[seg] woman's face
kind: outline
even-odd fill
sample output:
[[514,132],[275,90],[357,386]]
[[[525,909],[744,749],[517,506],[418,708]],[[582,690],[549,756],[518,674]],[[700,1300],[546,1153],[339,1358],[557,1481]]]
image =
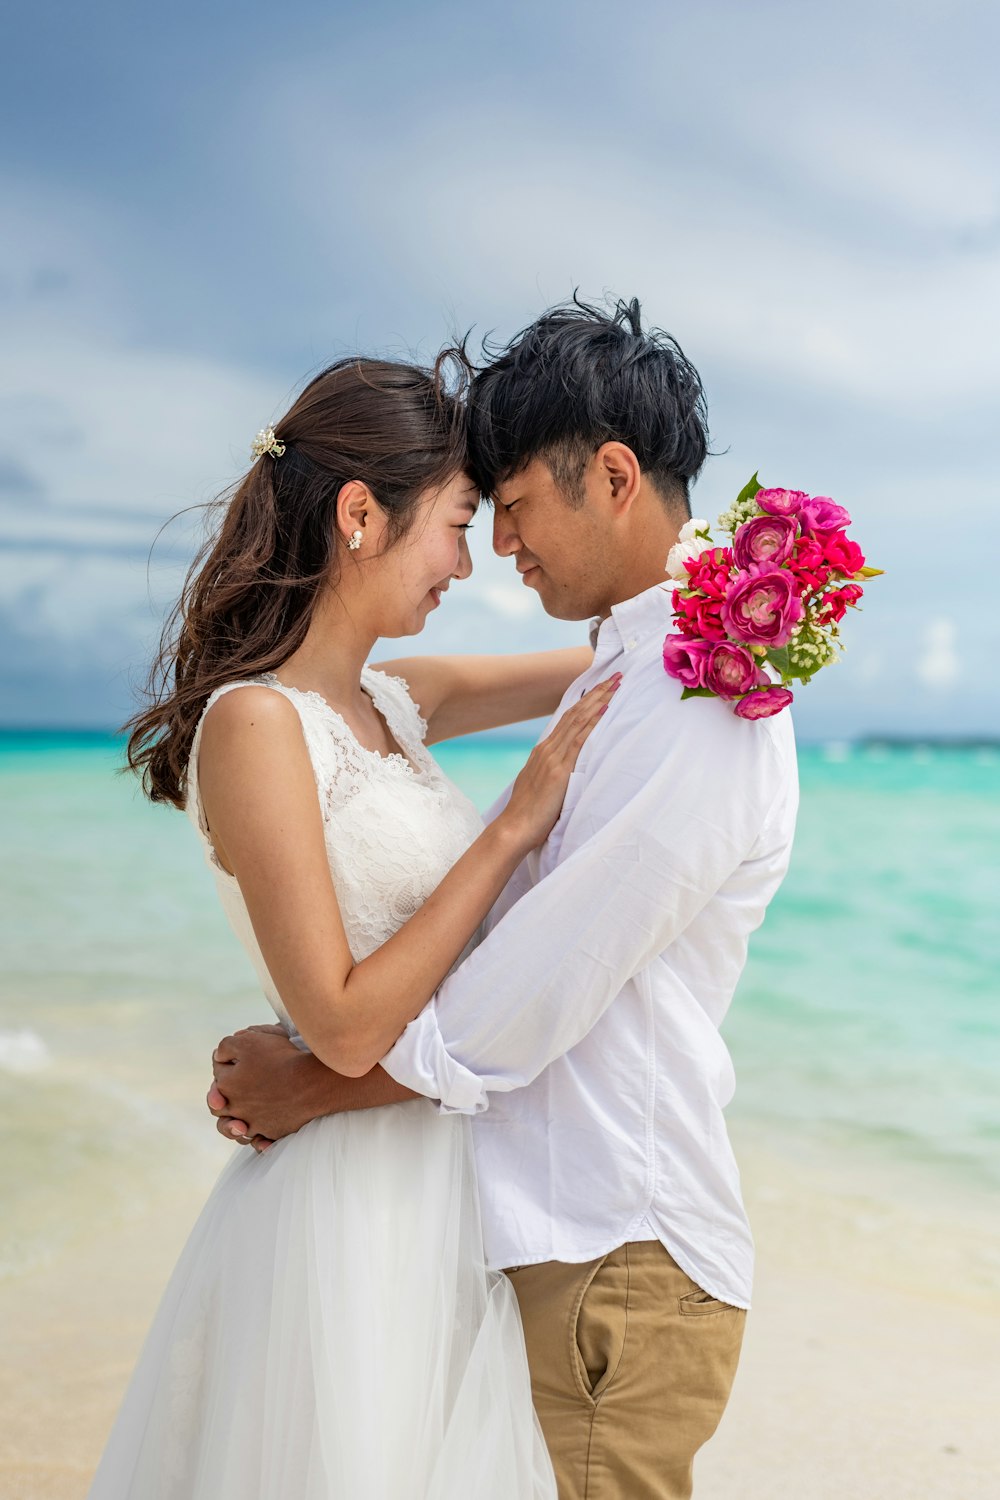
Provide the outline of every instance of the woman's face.
[[466,535],[479,504],[479,491],[466,474],[460,474],[441,487],[422,496],[408,533],[379,559],[381,576],[378,585],[378,635],[388,638],[418,634],[453,579],[466,579],[473,571]]

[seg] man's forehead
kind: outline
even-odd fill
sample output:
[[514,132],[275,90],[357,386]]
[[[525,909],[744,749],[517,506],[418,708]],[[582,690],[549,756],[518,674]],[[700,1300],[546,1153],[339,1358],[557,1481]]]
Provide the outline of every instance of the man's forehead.
[[550,466],[541,457],[535,457],[514,473],[496,484],[492,498],[502,505],[507,505],[531,492],[551,489],[554,481]]

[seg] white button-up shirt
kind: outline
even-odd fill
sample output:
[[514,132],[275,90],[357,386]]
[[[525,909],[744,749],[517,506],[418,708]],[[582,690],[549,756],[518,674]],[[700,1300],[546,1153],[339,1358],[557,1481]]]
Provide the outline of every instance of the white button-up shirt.
[[798,796],[793,732],[789,714],[746,722],[716,699],[681,700],[681,686],[662,669],[662,641],[671,626],[671,586],[657,586],[615,607],[599,629],[593,666],[569,688],[559,712],[617,668],[624,678],[609,710],[583,747],[558,823],[544,846],[522,861],[490,914],[480,944],[444,984],[383,1061],[393,1078],[453,1110],[472,1113],[487,1258],[497,1268],[548,1261],[584,1262],[632,1240],[656,1236],[687,1273],[710,1294],[737,1306],[749,1306],[753,1249],[723,1112],[734,1091],[733,1068],[719,1030],[745,962],[749,934],[759,925],[788,865]]

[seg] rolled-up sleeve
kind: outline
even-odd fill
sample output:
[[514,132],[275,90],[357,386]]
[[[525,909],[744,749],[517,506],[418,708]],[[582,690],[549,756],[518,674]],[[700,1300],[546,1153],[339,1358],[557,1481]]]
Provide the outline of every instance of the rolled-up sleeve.
[[736,719],[718,704],[692,703],[671,714],[667,725],[644,722],[591,758],[581,776],[583,789],[555,833],[559,848],[554,866],[517,900],[402,1035],[382,1064],[397,1081],[440,1101],[444,1110],[474,1113],[488,1107],[488,1093],[522,1088],[588,1033],[629,980],[669,947],[743,861],[756,852],[776,800],[782,796],[782,765],[766,726]]

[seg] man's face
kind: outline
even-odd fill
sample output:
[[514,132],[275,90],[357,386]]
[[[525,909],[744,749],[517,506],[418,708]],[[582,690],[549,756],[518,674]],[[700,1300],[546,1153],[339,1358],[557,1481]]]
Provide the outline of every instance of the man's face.
[[524,585],[536,591],[546,612],[555,618],[578,620],[605,613],[611,573],[609,520],[588,466],[584,476],[584,501],[578,508],[566,498],[546,461],[535,458],[516,475],[500,484],[494,496],[493,546],[499,556],[513,556]]

